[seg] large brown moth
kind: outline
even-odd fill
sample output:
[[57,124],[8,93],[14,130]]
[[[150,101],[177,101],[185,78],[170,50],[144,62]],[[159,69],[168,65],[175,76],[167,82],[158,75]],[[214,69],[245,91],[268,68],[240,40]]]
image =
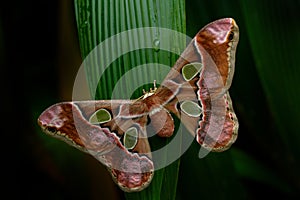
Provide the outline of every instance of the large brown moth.
[[195,136],[198,143],[206,149],[219,152],[228,149],[237,138],[238,126],[238,121],[233,109],[231,99],[228,92],[233,77],[235,64],[235,54],[239,36],[238,27],[233,19],[225,18],[213,22],[207,25],[199,31],[181,55],[167,76],[158,88],[154,85],[154,89],[135,100],[103,100],[68,102],[58,103],[45,110],[38,119],[38,123],[45,133],[58,138],[75,147],[92,155],[108,168],[113,179],[122,190],[129,192],[142,190],[149,185],[153,176],[154,170],[150,147],[147,137],[146,127],[149,122],[159,137],[169,137],[173,134],[175,125],[171,113],[178,117],[190,133]]

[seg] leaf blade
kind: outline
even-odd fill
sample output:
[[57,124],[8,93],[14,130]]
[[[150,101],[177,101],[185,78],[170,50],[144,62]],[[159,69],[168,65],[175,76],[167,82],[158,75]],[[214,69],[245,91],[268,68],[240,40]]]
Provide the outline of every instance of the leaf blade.
[[[88,0],[75,0],[76,16],[81,50],[83,58],[87,58],[90,52],[101,42],[112,36],[134,28],[147,27],[154,27],[154,36],[159,37],[159,27],[169,28],[184,33],[185,31],[185,18],[184,1],[178,0],[170,0],[159,2],[155,0],[139,1],[110,1],[106,0],[89,2]],[[86,70],[87,77],[90,87],[90,92],[98,99],[109,99],[112,97],[130,98],[130,97],[138,98],[141,94],[134,93],[132,97],[131,93],[136,87],[137,83],[147,80],[153,82],[153,80],[144,79],[151,73],[155,75],[155,79],[160,80],[164,78],[165,74],[158,69],[159,64],[153,64],[154,68],[147,67],[148,71],[137,71],[132,74],[129,73],[137,66],[149,63],[162,63],[172,67],[178,56],[171,53],[153,49],[145,49],[127,52],[110,63],[108,68],[104,69],[97,68],[100,62],[98,59],[93,58],[88,62],[93,66]],[[174,164],[162,169],[155,171],[155,175],[149,187],[141,192],[135,193],[125,193],[126,199],[174,199],[176,195],[176,191],[179,160]],[[143,43],[149,32],[138,32],[141,33],[134,36],[129,34],[126,41],[117,40],[107,48],[108,52],[102,55],[102,57],[111,57],[125,51],[128,48],[133,49]],[[150,146],[154,148],[167,144],[168,140],[157,138]],[[115,88],[115,86],[125,73],[127,78],[120,88]],[[185,45],[185,41],[179,41],[176,48],[182,49]],[[104,73],[100,80],[97,80],[100,73]],[[173,183],[165,187],[164,182]],[[148,90],[151,86],[147,85],[144,89]],[[98,83],[96,90],[94,87],[95,82]],[[168,41],[170,45],[174,42]],[[161,192],[164,190],[168,190],[168,192]],[[167,151],[165,155],[165,159],[167,156]]]

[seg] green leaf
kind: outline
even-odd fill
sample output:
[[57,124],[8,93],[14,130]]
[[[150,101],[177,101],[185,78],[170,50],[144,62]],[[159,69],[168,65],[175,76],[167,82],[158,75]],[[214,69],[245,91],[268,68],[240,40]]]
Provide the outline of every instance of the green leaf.
[[[153,85],[153,81],[161,82],[169,71],[160,69],[161,64],[169,67],[173,66],[178,57],[176,54],[159,49],[162,42],[166,43],[179,53],[186,47],[185,39],[169,38],[163,41],[160,40],[161,28],[166,28],[185,33],[185,5],[183,0],[171,0],[159,1],[155,0],[133,1],[126,1],[118,0],[114,1],[106,0],[75,0],[75,6],[78,32],[82,57],[86,59],[85,63],[92,67],[86,67],[85,70],[91,95],[97,99],[121,99],[138,98],[143,94],[141,89],[149,90]],[[172,164],[166,167],[156,171],[154,177],[150,186],[141,192],[124,194],[127,199],[174,199],[176,195],[177,182],[179,166],[179,159]],[[156,149],[167,144],[169,139],[165,139],[153,137],[150,142],[151,148]],[[138,49],[149,37],[153,37],[152,43],[152,48]],[[129,30],[144,27],[153,27],[152,31],[146,30],[134,32],[123,32]],[[95,47],[100,44],[105,44],[104,51],[98,51]],[[166,151],[161,157],[167,159],[169,153]],[[109,38],[113,38],[113,42],[107,42]],[[142,71],[138,68],[141,66],[145,66]],[[92,51],[93,56],[89,56]],[[139,85],[142,81],[144,85]],[[178,148],[180,151],[180,143]]]
[[[299,103],[300,101],[300,91],[299,89],[300,81],[299,77],[300,73],[300,59],[299,55],[300,49],[299,8],[299,1],[293,0],[282,1],[276,0],[271,3],[268,2],[255,0],[256,1],[242,1],[241,5],[245,20],[245,24],[249,38],[252,53],[255,60],[255,64],[267,101],[267,105],[271,112],[272,127],[272,131],[264,132],[260,139],[268,145],[269,155],[271,155],[275,161],[278,169],[284,170],[280,173],[299,191],[300,187],[300,175],[299,171],[300,161],[300,151],[299,147],[300,141],[299,129],[300,109]],[[266,120],[261,122],[266,124]]]
[[291,189],[290,189],[288,184],[286,184],[283,180],[278,177],[274,171],[269,169],[265,166],[263,165],[252,157],[248,155],[244,152],[238,149],[234,148],[230,151],[234,159],[234,165],[241,177],[264,183],[268,185],[270,185],[278,190],[282,191],[286,193],[291,193]]
[[195,141],[187,151],[181,158],[181,166],[180,170],[179,179],[178,192],[180,195],[177,199],[245,199],[245,192],[242,184],[238,181],[238,177],[232,161],[232,158],[230,153],[231,149],[221,153],[215,153],[211,152],[205,157],[200,160],[198,156],[199,152],[199,144]]

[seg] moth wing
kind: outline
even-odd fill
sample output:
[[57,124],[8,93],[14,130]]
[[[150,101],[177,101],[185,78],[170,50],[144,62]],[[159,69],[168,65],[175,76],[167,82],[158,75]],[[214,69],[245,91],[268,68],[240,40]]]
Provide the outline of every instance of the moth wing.
[[213,151],[223,151],[229,148],[236,139],[238,128],[238,121],[233,109],[231,99],[229,95],[228,90],[231,84],[234,72],[235,53],[239,35],[238,28],[233,19],[229,18],[225,18],[216,21],[209,24],[199,31],[177,61],[157,91],[157,95],[161,96],[166,108],[166,109],[172,112],[179,117],[192,135],[196,135],[196,139],[201,146]]
[[108,168],[114,180],[123,191],[140,191],[150,183],[153,176],[154,168],[151,158],[151,150],[147,139],[145,126],[147,122],[147,116],[136,112],[132,114],[132,108],[133,102],[129,100],[107,100],[102,101],[93,101],[65,102],[56,104],[50,107],[42,113],[38,120],[39,124],[46,133],[58,138],[75,147],[94,156],[98,160]]

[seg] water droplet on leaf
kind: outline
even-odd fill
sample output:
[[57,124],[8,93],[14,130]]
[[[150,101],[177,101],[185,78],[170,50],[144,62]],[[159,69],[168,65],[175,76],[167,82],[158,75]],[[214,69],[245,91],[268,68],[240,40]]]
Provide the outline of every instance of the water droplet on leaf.
[[156,52],[158,52],[160,49],[160,40],[159,39],[155,39],[153,42],[153,47]]
[[81,25],[80,28],[83,29],[87,27],[88,25],[88,21],[84,21]]

